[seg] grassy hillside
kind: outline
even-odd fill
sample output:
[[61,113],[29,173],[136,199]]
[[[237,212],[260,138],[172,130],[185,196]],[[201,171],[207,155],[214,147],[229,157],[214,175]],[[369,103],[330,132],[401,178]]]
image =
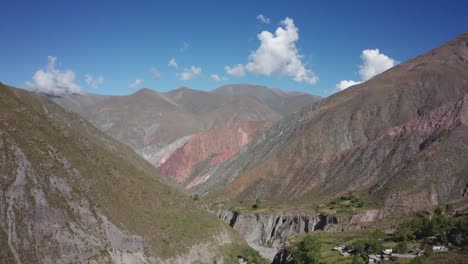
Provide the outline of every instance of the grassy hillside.
[[[211,241],[217,234],[226,233],[229,241],[225,242],[246,247],[225,225],[214,217],[198,209],[190,199],[173,188],[163,184],[156,172],[150,170],[151,166],[125,146],[100,133],[77,115],[67,112],[43,97],[20,90],[1,85],[0,90],[0,118],[1,160],[0,164],[2,193],[1,206],[3,211],[0,220],[2,231],[1,243],[9,243],[11,252],[3,253],[4,260],[11,257],[12,252],[16,252],[22,261],[39,261],[51,256],[58,259],[60,254],[80,254],[80,249],[90,247],[89,253],[96,249],[111,251],[115,249],[112,239],[106,228],[101,229],[97,228],[107,219],[127,236],[142,237],[142,246],[145,254],[165,258],[170,257],[187,252],[190,247],[197,244]],[[79,232],[77,236],[97,242],[95,248],[64,240],[59,240],[49,228],[51,223],[38,218],[56,213],[57,232],[64,234],[73,234]],[[17,235],[5,241],[3,232]],[[62,248],[62,242],[79,249]],[[36,226],[31,227],[30,222],[37,222]],[[49,253],[55,249],[56,253]]]

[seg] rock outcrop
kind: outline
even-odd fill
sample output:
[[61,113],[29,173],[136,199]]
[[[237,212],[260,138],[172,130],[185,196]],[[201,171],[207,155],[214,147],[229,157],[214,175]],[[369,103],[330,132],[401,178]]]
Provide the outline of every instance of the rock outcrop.
[[167,160],[161,164],[160,170],[163,175],[185,185],[196,186],[197,178],[203,175],[212,167],[230,158],[239,152],[244,145],[248,144],[255,134],[268,126],[271,122],[261,121],[255,122],[234,123],[227,124],[220,127],[213,128],[207,131],[194,135],[182,146],[173,152]]
[[244,238],[249,245],[260,252],[263,257],[272,260],[278,251],[289,238],[296,235],[311,233],[316,230],[326,230],[331,225],[337,224],[337,219],[334,217],[328,217],[320,214],[316,215],[301,214],[299,215],[287,213],[239,213],[235,211],[220,209],[210,211],[226,223],[230,225],[240,236]]

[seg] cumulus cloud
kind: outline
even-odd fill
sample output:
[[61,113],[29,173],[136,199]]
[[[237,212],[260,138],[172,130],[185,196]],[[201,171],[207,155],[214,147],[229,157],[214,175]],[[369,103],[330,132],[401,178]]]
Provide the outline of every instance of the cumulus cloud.
[[177,76],[182,80],[189,80],[202,76],[202,70],[200,67],[192,66],[190,67],[192,68],[185,68],[183,72],[182,73],[178,73]]
[[169,61],[168,65],[169,67],[178,68],[178,65],[175,58],[173,58]]
[[281,22],[282,27],[278,27],[274,34],[268,31],[264,31],[259,34],[260,45],[257,50],[251,53],[249,57],[249,61],[244,67],[251,73],[269,76],[272,75],[292,77],[295,82],[305,82],[309,84],[314,84],[318,82],[318,78],[313,71],[307,68],[303,61],[303,56],[296,47],[296,43],[299,39],[298,29],[295,25],[293,19],[288,17]]
[[225,66],[224,68],[227,74],[237,77],[241,77],[245,76],[245,74],[244,65],[240,64],[238,64],[231,67],[229,66]]
[[104,77],[102,75],[96,76],[94,76],[90,74],[86,74],[85,77],[85,82],[91,87],[95,89],[104,82]]
[[257,20],[261,21],[263,23],[268,24],[270,23],[270,19],[266,17],[262,14],[260,14],[257,16]]
[[363,81],[366,81],[374,76],[383,72],[397,65],[397,62],[393,59],[384,54],[380,53],[379,49],[367,49],[362,51],[361,57],[363,64],[359,66],[359,73]]
[[362,82],[350,80],[343,80],[339,82],[336,86],[337,89],[342,90],[343,90],[351,86],[362,83]]
[[79,85],[75,83],[75,72],[71,70],[62,71],[58,69],[56,64],[57,58],[53,56],[48,56],[48,63],[46,68],[37,70],[31,79],[33,80],[25,83],[27,87],[34,90],[38,92],[54,95],[71,94],[81,94],[85,92]]
[[340,81],[336,86],[337,89],[342,90],[354,85],[364,82],[377,75],[393,67],[399,63],[397,61],[380,52],[380,49],[367,49],[362,51],[361,56],[362,63],[359,67],[359,74],[362,81],[344,80]]
[[161,76],[161,74],[156,68],[152,67],[150,69],[150,73],[155,77],[153,78],[159,79]]
[[212,74],[210,77],[212,78],[210,79],[216,82],[219,82],[228,80],[229,79],[223,76],[220,76],[216,74]]
[[142,79],[136,79],[133,83],[129,84],[129,86],[131,89],[135,89],[141,85],[143,81]]

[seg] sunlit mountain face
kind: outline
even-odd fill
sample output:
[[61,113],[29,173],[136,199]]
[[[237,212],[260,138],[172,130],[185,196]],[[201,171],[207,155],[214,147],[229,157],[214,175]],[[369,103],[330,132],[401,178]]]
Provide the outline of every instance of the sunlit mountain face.
[[373,1],[346,3],[298,1],[280,3],[271,1],[239,2],[116,3],[80,1],[76,3],[18,2],[3,3],[0,30],[0,160],[0,263],[113,263],[122,264],[251,263],[466,263],[468,243],[468,58],[467,7],[462,3],[381,3]]

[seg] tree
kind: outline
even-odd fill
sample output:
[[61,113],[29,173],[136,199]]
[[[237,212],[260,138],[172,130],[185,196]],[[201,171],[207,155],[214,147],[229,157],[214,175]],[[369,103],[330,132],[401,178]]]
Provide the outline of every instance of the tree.
[[381,229],[377,229],[370,234],[372,235],[370,235],[372,239],[381,239],[385,237],[385,232]]
[[310,235],[307,235],[296,247],[293,251],[292,255],[293,263],[298,264],[316,264],[320,263],[321,257],[321,243],[319,239]]
[[199,200],[199,196],[200,195],[197,194],[193,195],[192,199],[195,201],[198,201]]
[[405,241],[410,240],[414,238],[414,233],[411,224],[408,222],[403,222],[398,226],[396,231],[395,234],[397,240],[400,241]]
[[382,252],[383,251],[383,247],[381,243],[377,239],[373,239],[371,238],[366,242],[365,249],[367,252],[371,252],[377,254]]

